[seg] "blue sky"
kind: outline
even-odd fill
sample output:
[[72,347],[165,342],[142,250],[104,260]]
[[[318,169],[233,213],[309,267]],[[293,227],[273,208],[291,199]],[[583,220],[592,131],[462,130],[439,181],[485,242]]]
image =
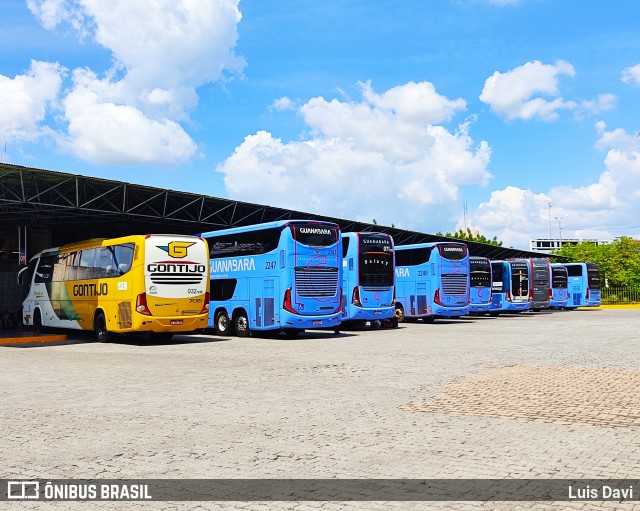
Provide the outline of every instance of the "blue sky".
[[640,4],[632,0],[608,4],[559,0],[334,1],[176,0],[0,0],[0,160],[22,165],[107,178],[253,202],[431,232],[452,230],[467,225],[523,249],[532,237],[562,236],[608,239],[621,235],[640,236]]

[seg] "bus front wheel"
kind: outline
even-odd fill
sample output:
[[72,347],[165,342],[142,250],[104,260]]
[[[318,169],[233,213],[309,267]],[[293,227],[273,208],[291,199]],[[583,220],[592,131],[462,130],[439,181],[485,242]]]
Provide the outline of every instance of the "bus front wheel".
[[397,303],[395,310],[395,316],[398,323],[402,323],[405,321],[405,317],[404,312],[402,305],[398,304]]
[[245,338],[250,336],[250,332],[248,319],[245,313],[239,313],[236,317],[234,321],[235,332],[237,336]]
[[229,334],[229,330],[230,324],[228,316],[225,311],[220,311],[216,314],[215,319],[214,327],[217,335],[224,336]]
[[109,342],[112,338],[112,334],[108,331],[105,317],[104,312],[100,311],[96,313],[94,321],[94,331],[97,342]]

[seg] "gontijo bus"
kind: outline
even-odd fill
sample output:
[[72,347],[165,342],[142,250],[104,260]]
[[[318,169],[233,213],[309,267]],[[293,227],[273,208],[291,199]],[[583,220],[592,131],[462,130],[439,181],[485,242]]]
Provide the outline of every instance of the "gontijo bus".
[[129,236],[111,239],[96,239],[44,250],[32,258],[27,266],[19,274],[19,282],[29,286],[23,305],[23,323],[37,327],[55,327],[71,329],[93,330],[98,341],[104,342],[112,338],[113,334],[148,333],[157,338],[169,339],[174,333],[190,332],[206,328],[209,309],[208,250],[204,239],[191,236],[154,234]]
[[453,242],[437,242],[395,246],[396,266],[396,315],[399,321],[421,318],[429,323],[437,317],[455,317],[468,314],[470,302],[469,273],[469,258],[467,246],[463,243]]
[[291,220],[266,223],[205,233],[201,235],[209,244],[211,288],[211,305],[209,325],[220,335],[234,334],[245,338],[253,331],[281,330],[292,336],[308,328],[329,328],[337,330],[341,320],[342,247],[340,229],[335,223]]
[[395,318],[394,313],[394,246],[393,239],[389,234],[369,232],[342,233],[343,271],[343,291],[342,322],[357,321],[363,322]]

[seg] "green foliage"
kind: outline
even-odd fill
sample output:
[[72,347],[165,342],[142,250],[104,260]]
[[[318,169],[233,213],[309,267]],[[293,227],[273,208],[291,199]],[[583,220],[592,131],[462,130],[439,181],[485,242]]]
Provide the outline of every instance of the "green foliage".
[[436,236],[441,236],[451,238],[459,239],[465,241],[469,241],[487,244],[496,246],[501,247],[503,242],[497,240],[497,236],[490,239],[480,234],[473,234],[469,227],[466,231],[461,228],[453,234],[448,232],[444,234],[440,231],[436,233]]
[[624,236],[610,244],[597,246],[590,243],[583,243],[576,245],[565,245],[555,254],[567,257],[573,262],[591,262],[599,265],[600,272],[603,287],[607,278],[609,287],[622,286],[640,286],[640,241]]

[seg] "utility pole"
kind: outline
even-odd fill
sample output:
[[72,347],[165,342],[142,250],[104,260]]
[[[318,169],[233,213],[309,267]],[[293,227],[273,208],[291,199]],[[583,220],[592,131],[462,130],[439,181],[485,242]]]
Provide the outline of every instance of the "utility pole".
[[551,241],[552,237],[552,229],[551,212],[551,206],[552,208],[551,202],[548,202],[549,214],[549,238]]

